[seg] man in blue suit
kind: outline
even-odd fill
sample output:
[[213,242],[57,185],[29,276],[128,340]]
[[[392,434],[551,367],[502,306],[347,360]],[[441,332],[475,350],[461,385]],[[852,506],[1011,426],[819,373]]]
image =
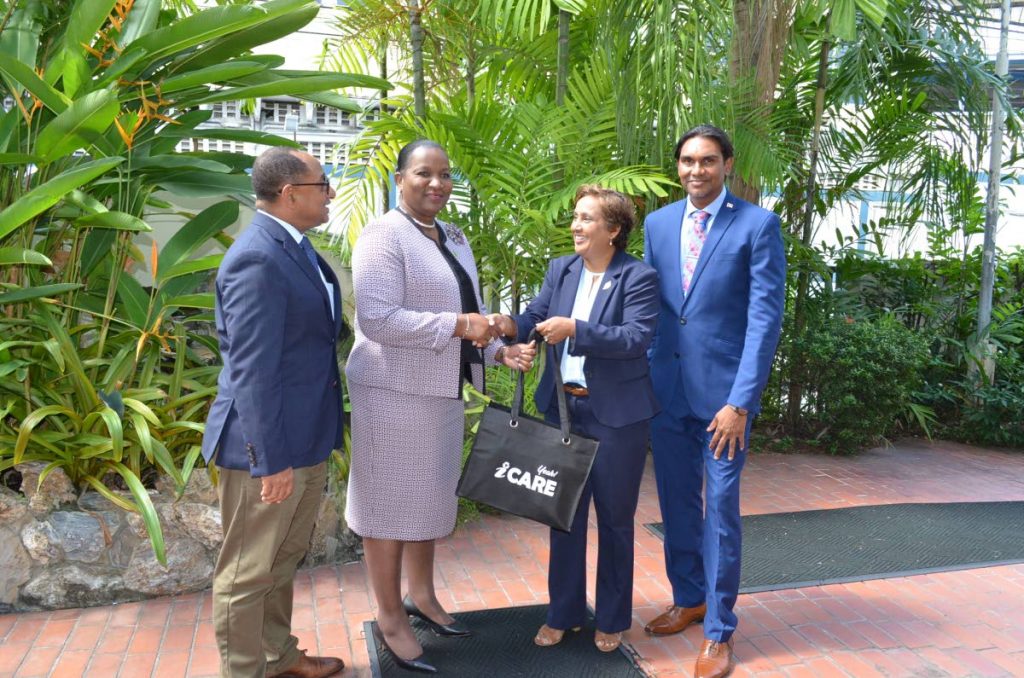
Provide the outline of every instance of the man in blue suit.
[[651,437],[660,505],[664,524],[666,569],[673,591],[673,604],[645,627],[650,634],[671,634],[703,619],[705,639],[695,667],[696,678],[725,677],[733,668],[732,636],[738,620],[733,611],[739,589],[741,536],[740,507],[740,476],[746,457],[751,421],[757,413],[780,334],[784,303],[786,263],[778,216],[732,195],[723,184],[733,165],[733,146],[725,132],[706,124],[684,133],[675,150],[679,177],[688,197],[651,213],[645,221],[645,260],[660,273],[660,311],[657,333],[649,353],[654,390],[663,410],[652,420]]
[[219,492],[224,538],[213,581],[213,616],[223,677],[325,678],[343,669],[341,659],[309,656],[299,649],[291,628],[293,581],[297,567],[307,550],[326,480],[326,461],[332,450],[342,446],[342,395],[335,347],[342,328],[339,283],[328,265],[316,254],[304,232],[327,221],[329,204],[335,195],[318,161],[308,154],[285,148],[271,148],[255,160],[252,175],[258,210],[251,224],[228,249],[217,274],[215,318],[223,364],[217,396],[207,420],[202,449],[205,458],[219,466]]

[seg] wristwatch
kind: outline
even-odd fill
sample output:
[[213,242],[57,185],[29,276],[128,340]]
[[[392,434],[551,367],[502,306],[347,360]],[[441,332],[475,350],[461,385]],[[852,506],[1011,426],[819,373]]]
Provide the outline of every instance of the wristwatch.
[[737,415],[744,416],[748,415],[748,410],[744,408],[735,405],[729,404],[728,405]]

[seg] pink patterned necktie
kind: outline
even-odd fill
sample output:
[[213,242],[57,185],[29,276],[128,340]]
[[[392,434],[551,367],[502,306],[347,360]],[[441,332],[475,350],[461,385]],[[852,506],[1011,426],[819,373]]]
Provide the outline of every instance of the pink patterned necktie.
[[707,236],[706,224],[710,216],[709,212],[701,210],[692,213],[692,228],[688,243],[686,255],[683,264],[682,286],[684,294],[688,293],[692,278],[698,263],[701,251]]

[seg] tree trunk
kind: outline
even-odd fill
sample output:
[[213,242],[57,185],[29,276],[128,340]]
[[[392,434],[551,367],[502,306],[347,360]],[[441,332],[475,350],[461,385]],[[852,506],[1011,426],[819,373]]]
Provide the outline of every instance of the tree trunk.
[[418,0],[409,0],[410,33],[413,70],[414,111],[417,117],[423,117],[426,113],[424,75],[423,56],[423,43],[424,37],[421,22],[422,11]]
[[558,106],[563,106],[567,87],[569,68],[569,46],[571,13],[560,9],[558,13],[558,39],[555,101]]
[[[774,100],[780,74],[783,54],[793,22],[795,4],[794,0],[735,0],[733,9],[734,27],[732,46],[730,53],[730,72],[734,83],[739,84],[750,79],[754,88],[736,87],[739,92],[751,92],[752,100],[738,109],[753,111],[741,122],[756,129],[764,127],[762,118],[768,110],[766,105]],[[742,177],[737,175],[730,179],[730,190],[741,198],[757,204],[760,198],[760,187],[755,176],[750,184]]]
[[[808,172],[805,199],[805,207],[802,222],[801,241],[805,249],[811,247],[817,191],[816,173],[823,119],[825,94],[828,75],[828,60],[831,43],[827,39],[821,43],[815,98],[815,108],[811,144],[808,161]],[[794,427],[799,423],[803,395],[802,370],[803,360],[802,355],[794,353],[791,355],[787,418],[790,427]],[[806,328],[806,309],[811,273],[806,265],[798,267],[793,319],[793,338],[799,338]]]

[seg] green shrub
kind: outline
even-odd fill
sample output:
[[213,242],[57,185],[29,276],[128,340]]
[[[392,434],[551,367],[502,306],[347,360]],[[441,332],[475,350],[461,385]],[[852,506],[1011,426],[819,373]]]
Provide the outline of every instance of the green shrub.
[[803,374],[797,376],[806,386],[802,411],[803,432],[832,453],[851,453],[874,444],[889,434],[902,420],[910,418],[913,395],[922,383],[921,375],[929,355],[926,341],[890,316],[872,320],[832,319],[795,341],[794,350],[802,352],[805,357]]
[[997,355],[994,383],[978,386],[974,385],[964,378],[951,379],[930,384],[923,395],[930,406],[939,413],[942,424],[937,432],[941,436],[963,442],[984,445],[1024,448],[1024,359],[1015,351],[1005,351]]

